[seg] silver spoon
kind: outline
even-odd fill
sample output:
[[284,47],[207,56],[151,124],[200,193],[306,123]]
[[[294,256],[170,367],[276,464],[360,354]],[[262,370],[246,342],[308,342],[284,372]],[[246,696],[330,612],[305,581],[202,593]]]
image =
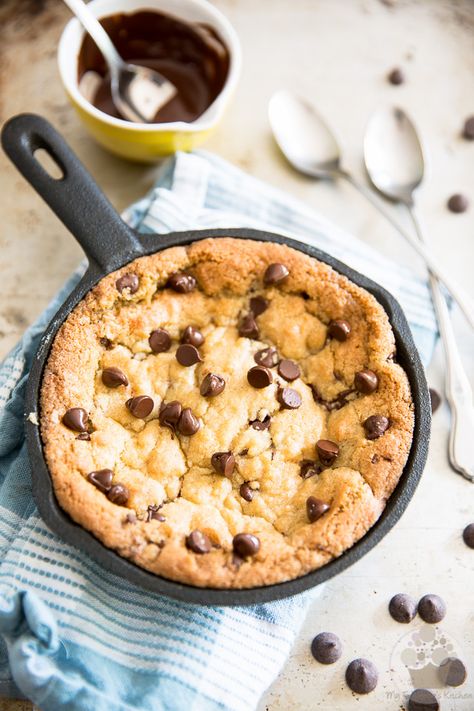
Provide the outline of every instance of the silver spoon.
[[65,3],[79,20],[100,50],[109,68],[111,79],[111,93],[114,104],[122,116],[133,122],[153,122],[157,112],[177,94],[177,89],[172,83],[158,72],[146,67],[127,63],[121,58],[106,31],[82,0],[64,0]]
[[[415,209],[414,192],[421,184],[424,176],[424,158],[422,148],[414,125],[402,110],[391,107],[376,112],[371,118],[366,130],[364,145],[365,163],[370,180],[380,193],[395,202],[405,205],[409,213],[419,240],[424,242],[423,231]],[[430,271],[430,284],[434,308],[436,313],[446,361],[446,371],[445,392],[451,409],[452,419],[448,451],[451,466],[466,478],[474,482],[473,440],[474,436],[474,410],[472,389],[462,364],[451,323],[450,314],[438,280]]]
[[371,191],[357,181],[345,170],[341,167],[341,154],[337,142],[329,128],[310,103],[287,91],[279,91],[271,97],[269,104],[269,119],[275,139],[282,152],[295,169],[309,176],[321,179],[335,180],[339,178],[345,179],[367,199],[395,228],[413,247],[423,259],[432,272],[442,281],[462,310],[470,325],[474,330],[474,302],[447,274],[444,269],[427,248],[417,238],[400,226],[383,204]]

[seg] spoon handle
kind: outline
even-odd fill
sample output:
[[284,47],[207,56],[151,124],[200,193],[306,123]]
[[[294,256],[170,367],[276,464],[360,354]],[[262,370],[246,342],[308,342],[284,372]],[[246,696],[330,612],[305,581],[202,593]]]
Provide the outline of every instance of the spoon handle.
[[[453,468],[467,479],[474,482],[473,440],[474,434],[474,409],[472,389],[461,360],[447,305],[438,280],[430,272],[430,284],[434,308],[437,318],[446,361],[445,388],[446,396],[450,406],[452,419],[449,437],[448,454],[450,462]],[[418,216],[413,208],[408,209],[419,240],[424,241],[423,230]]]
[[423,243],[403,228],[385,207],[381,201],[373,193],[373,192],[360,183],[350,174],[342,170],[338,175],[346,180],[376,208],[411,245],[424,260],[431,273],[444,284],[453,298],[461,309],[470,326],[474,329],[474,303],[470,296],[464,293],[462,289],[454,283],[454,282],[430,251]]
[[109,36],[97,18],[92,13],[92,12],[82,0],[63,0],[64,2],[81,23],[92,38],[104,57],[111,71],[124,63],[116,49]]

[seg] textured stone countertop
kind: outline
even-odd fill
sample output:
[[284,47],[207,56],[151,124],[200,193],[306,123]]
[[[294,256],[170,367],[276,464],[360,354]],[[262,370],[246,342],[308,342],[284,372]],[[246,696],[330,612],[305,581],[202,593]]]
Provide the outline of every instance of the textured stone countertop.
[[[319,184],[292,173],[277,151],[270,136],[266,113],[268,99],[276,88],[291,87],[313,100],[338,133],[348,168],[363,178],[360,161],[363,132],[370,112],[382,103],[397,103],[409,111],[421,130],[430,159],[428,176],[418,198],[428,237],[445,266],[474,297],[474,144],[458,137],[465,117],[474,113],[474,5],[471,0],[283,0],[215,0],[236,27],[243,45],[244,69],[237,95],[219,130],[206,147],[257,176],[287,190],[345,228],[399,260],[421,267],[408,246],[346,185]],[[450,412],[444,403],[434,418],[429,462],[417,493],[406,514],[382,543],[351,569],[329,582],[312,606],[287,665],[260,704],[259,711],[399,711],[404,708],[404,659],[420,666],[421,654],[436,664],[439,646],[461,657],[470,669],[466,683],[457,689],[438,690],[442,711],[472,711],[474,707],[474,555],[461,541],[461,529],[474,519],[474,486],[452,472],[445,459]],[[20,111],[40,112],[57,125],[119,210],[148,190],[154,179],[154,167],[128,164],[107,154],[93,143],[68,104],[59,81],[55,60],[57,40],[69,13],[59,0],[3,0],[0,6],[0,120]],[[73,239],[2,155],[0,159],[1,228],[0,235],[0,270],[3,290],[0,305],[0,356],[6,354],[28,324],[37,316],[82,256]],[[403,591],[419,597],[428,592],[440,593],[447,602],[448,614],[437,631],[415,622],[408,627],[395,624],[385,611],[391,595]],[[344,669],[349,660],[361,656],[374,660],[380,671],[378,690],[365,697],[354,697],[344,685]],[[344,642],[342,661],[331,667],[320,667],[309,655],[309,642],[320,631],[335,631]],[[456,331],[469,377],[474,384],[474,340],[458,312],[455,318]],[[463,192],[471,199],[471,209],[461,216],[446,211],[446,199],[454,192]],[[440,348],[428,372],[430,384],[442,391],[444,366]],[[403,67],[408,81],[398,88],[386,83],[386,73],[395,66]],[[0,711],[30,711],[29,703],[0,701]],[[428,672],[421,672],[412,682],[429,686]]]

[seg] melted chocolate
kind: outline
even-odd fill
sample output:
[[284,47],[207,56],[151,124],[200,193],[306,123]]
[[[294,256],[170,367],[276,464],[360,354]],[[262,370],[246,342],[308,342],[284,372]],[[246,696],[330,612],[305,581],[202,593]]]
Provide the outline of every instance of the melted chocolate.
[[[172,82],[178,90],[177,95],[157,113],[153,122],[158,123],[179,121],[190,122],[196,120],[212,103],[223,88],[229,69],[229,56],[227,48],[215,32],[208,25],[188,23],[155,11],[141,11],[131,14],[117,14],[102,19],[101,22],[122,58],[130,63],[149,67],[158,71]],[[95,71],[102,79],[92,103],[100,110],[117,118],[124,118],[117,110],[113,103],[110,90],[110,78],[105,61],[90,36],[86,34],[81,47],[78,60],[78,81],[88,71]]]

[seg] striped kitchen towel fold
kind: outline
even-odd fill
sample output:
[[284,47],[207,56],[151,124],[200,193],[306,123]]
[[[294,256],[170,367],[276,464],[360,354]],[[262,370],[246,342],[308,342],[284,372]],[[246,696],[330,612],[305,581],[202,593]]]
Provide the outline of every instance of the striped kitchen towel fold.
[[[83,264],[0,367],[0,608],[0,694],[29,697],[44,711],[250,711],[283,665],[314,592],[271,604],[230,608],[193,606],[140,590],[104,570],[85,555],[53,535],[39,517],[32,498],[30,472],[23,432],[23,402],[27,375],[43,329],[85,268]],[[331,224],[300,203],[245,174],[215,156],[203,153],[177,155],[163,166],[156,186],[149,195],[126,212],[125,218],[142,232],[164,232],[189,228],[245,226],[280,231],[319,247],[382,283],[403,304],[424,363],[429,362],[437,335],[427,284],[403,266],[393,264],[376,251]]]

